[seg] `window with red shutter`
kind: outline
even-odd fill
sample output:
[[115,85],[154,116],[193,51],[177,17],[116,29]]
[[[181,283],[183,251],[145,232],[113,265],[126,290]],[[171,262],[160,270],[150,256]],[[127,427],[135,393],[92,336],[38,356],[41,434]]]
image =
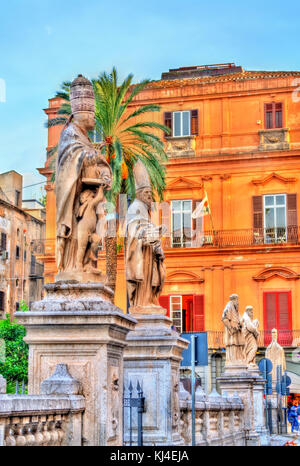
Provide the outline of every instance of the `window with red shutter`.
[[266,103],[265,106],[265,128],[267,129],[282,128],[283,126],[283,104],[280,102],[273,102],[271,103]]
[[204,331],[204,296],[202,295],[193,295],[193,331],[196,332],[200,332]]
[[272,329],[275,328],[278,330],[278,343],[285,346],[292,344],[292,334],[291,330],[292,326],[291,317],[291,291],[275,291],[273,292],[264,292],[264,316],[265,338],[264,342],[265,346],[269,345],[272,339],[271,334]]
[[169,295],[161,295],[159,298],[159,302],[160,306],[167,310],[166,316],[170,317],[170,299]]

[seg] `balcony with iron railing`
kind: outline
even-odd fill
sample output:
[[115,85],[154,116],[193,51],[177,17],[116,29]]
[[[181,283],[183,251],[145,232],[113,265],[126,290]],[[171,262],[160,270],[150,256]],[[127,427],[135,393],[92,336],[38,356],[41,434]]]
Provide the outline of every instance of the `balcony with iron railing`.
[[[300,347],[300,330],[278,330],[278,343],[283,347]],[[224,341],[224,331],[207,331],[208,347],[210,349],[220,349],[225,348]],[[258,347],[266,347],[272,342],[272,337],[271,330],[261,330],[259,334],[258,343]]]
[[30,264],[29,277],[32,279],[42,279],[44,274],[44,265],[38,262],[32,261]]
[[207,230],[202,233],[204,234],[199,233],[191,235],[189,230],[181,235],[172,235],[164,240],[164,245],[165,249],[172,248],[210,247],[219,248],[234,247],[267,246],[291,244],[300,244],[300,229],[296,226],[291,227],[276,228],[252,229],[226,230]]

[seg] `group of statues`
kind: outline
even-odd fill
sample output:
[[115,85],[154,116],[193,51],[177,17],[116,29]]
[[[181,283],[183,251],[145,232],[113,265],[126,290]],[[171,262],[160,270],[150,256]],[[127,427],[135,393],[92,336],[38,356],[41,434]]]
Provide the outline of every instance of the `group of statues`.
[[224,343],[226,347],[226,364],[245,364],[255,367],[256,363],[255,361],[258,344],[259,330],[258,332],[259,323],[257,319],[253,320],[253,306],[247,306],[242,317],[239,313],[239,306],[238,295],[232,294],[229,301],[226,305],[222,316],[222,320],[224,324]]
[[[230,295],[230,300],[226,305],[222,316],[222,320],[224,324],[224,342],[226,349],[226,365],[246,365],[250,368],[256,368],[256,357],[258,346],[259,330],[258,332],[259,323],[257,319],[253,319],[253,306],[246,306],[243,316],[239,315],[239,303],[237,294]],[[276,381],[276,368],[279,364],[284,372],[286,368],[286,363],[284,350],[277,341],[278,331],[274,328],[271,332],[272,338],[271,342],[267,348],[264,356],[271,361],[273,366],[272,373],[272,379]]]
[[[62,131],[59,143],[56,171],[56,219],[57,229],[56,256],[58,271],[56,281],[76,280],[81,281],[101,281],[100,271],[97,267],[97,255],[100,243],[104,239],[106,231],[105,210],[105,192],[112,187],[113,174],[109,164],[101,153],[105,142],[96,148],[89,139],[88,132],[95,128],[95,105],[93,88],[91,82],[80,74],[71,84],[70,91],[71,116]],[[126,233],[126,276],[130,306],[135,309],[147,306],[158,306],[158,298],[162,290],[165,276],[164,255],[161,245],[162,227],[156,227],[150,220],[150,212],[152,200],[152,190],[149,176],[143,163],[139,161],[135,164],[134,171],[136,198],[128,209]]]

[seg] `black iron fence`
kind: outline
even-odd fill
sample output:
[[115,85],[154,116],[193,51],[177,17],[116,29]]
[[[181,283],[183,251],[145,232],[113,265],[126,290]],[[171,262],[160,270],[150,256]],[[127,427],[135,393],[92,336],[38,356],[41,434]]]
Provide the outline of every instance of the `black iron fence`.
[[[129,437],[129,446],[133,446],[133,438],[134,425],[135,423],[137,431],[136,440],[138,446],[143,446],[143,415],[145,408],[145,399],[141,385],[138,380],[137,382],[136,389],[137,397],[133,396],[134,389],[131,380],[127,388],[124,385],[123,398],[123,444],[127,443],[126,441],[126,437]],[[133,412],[134,408],[137,416],[137,422],[133,423]],[[127,435],[127,428],[129,436]]]

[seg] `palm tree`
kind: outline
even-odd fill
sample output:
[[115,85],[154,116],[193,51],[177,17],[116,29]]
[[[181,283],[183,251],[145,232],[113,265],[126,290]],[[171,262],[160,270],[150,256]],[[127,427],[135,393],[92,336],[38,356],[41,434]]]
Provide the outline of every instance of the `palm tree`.
[[[140,117],[149,112],[160,111],[160,107],[154,104],[142,105],[135,110],[130,110],[130,105],[135,97],[146,87],[149,81],[145,80],[135,85],[131,84],[134,76],[130,73],[119,86],[117,72],[114,67],[110,74],[102,72],[97,79],[92,81],[94,89],[95,101],[96,130],[106,144],[102,150],[113,171],[113,180],[112,189],[106,195],[108,201],[115,205],[119,194],[125,193],[133,200],[135,196],[135,188],[133,170],[135,164],[139,159],[143,162],[148,172],[151,181],[154,197],[158,196],[161,201],[165,187],[165,163],[168,159],[164,149],[164,143],[155,132],[162,131],[169,134],[169,128],[159,123],[152,121],[138,121]],[[115,290],[117,263],[117,240],[114,228],[109,228],[115,224],[115,219],[108,222],[108,234],[105,241],[106,245],[106,271],[109,285]],[[49,121],[48,126],[65,123],[71,112],[69,101],[70,82],[64,82],[61,91],[55,95],[65,100],[59,110],[57,117]],[[57,147],[51,150],[51,157],[56,152]]]

